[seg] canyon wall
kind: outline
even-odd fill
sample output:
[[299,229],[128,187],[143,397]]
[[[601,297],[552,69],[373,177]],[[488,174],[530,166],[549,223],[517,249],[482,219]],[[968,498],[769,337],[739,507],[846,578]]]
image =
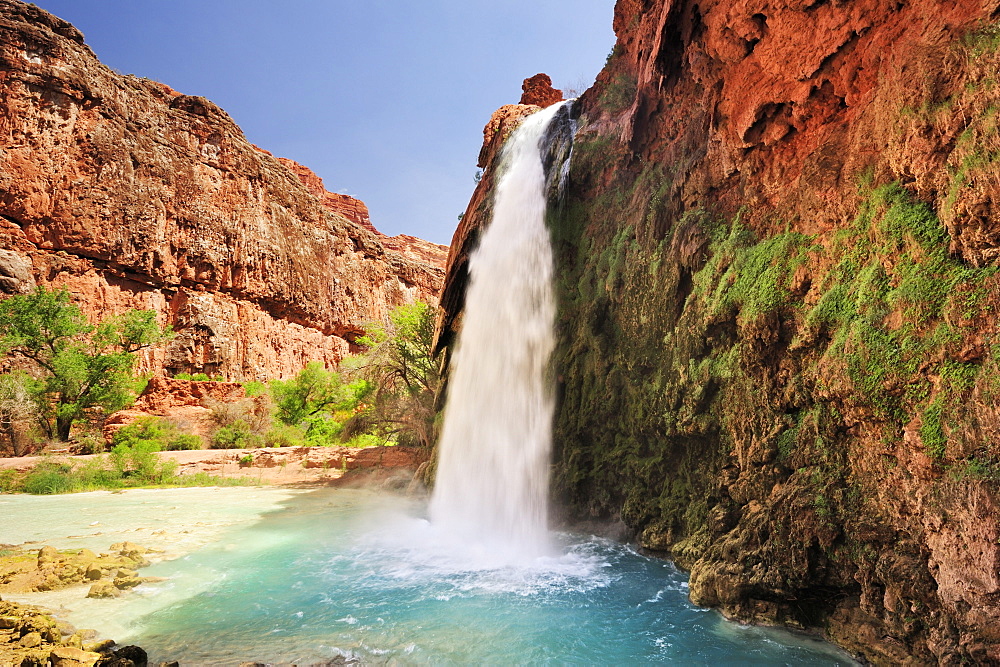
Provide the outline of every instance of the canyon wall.
[[[559,299],[554,494],[567,522],[620,521],[628,537],[691,570],[690,597],[740,620],[817,629],[861,658],[879,664],[1000,663],[1000,210],[999,29],[997,0],[619,0],[615,13],[617,43],[605,69],[573,109],[579,121],[567,195],[550,206]],[[454,240],[438,340],[445,349],[460,322],[464,259],[487,218],[494,135],[487,134],[485,176]]]
[[333,365],[347,354],[367,323],[384,320],[393,307],[419,299],[436,304],[447,249],[409,236],[386,237],[373,228],[363,202],[326,191],[320,179],[307,168],[254,147],[226,113],[204,97],[183,95],[156,81],[117,74],[99,62],[73,26],[27,3],[0,0],[0,289],[9,294],[30,290],[35,284],[67,287],[86,314],[95,319],[129,308],[153,308],[177,334],[173,342],[142,360],[146,371],[203,372],[236,381],[292,375],[312,359]]

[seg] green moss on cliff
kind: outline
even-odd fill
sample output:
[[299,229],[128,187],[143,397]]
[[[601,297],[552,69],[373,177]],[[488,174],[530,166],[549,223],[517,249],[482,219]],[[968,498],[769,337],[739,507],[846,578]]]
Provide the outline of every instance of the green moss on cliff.
[[[966,399],[979,383],[983,359],[960,355],[973,315],[998,283],[995,269],[970,267],[948,255],[949,237],[934,212],[896,184],[864,189],[856,218],[841,231],[820,237],[790,231],[762,238],[739,220],[723,221],[702,209],[687,212],[662,234],[662,196],[672,181],[657,166],[645,165],[639,173],[616,174],[622,185],[595,199],[572,198],[550,221],[559,258],[560,338],[556,359],[561,401],[556,423],[555,487],[567,503],[591,517],[620,515],[647,548],[671,549],[688,566],[720,549],[718,537],[747,521],[745,504],[785,489],[788,505],[768,520],[770,538],[759,542],[760,552],[802,551],[805,570],[782,586],[805,586],[851,540],[844,531],[868,512],[851,453],[858,434],[844,414],[863,415],[868,429],[879,431],[888,451],[912,427],[936,461],[961,461],[967,446],[952,447],[952,433]],[[873,455],[874,466],[893,466],[893,455]]]

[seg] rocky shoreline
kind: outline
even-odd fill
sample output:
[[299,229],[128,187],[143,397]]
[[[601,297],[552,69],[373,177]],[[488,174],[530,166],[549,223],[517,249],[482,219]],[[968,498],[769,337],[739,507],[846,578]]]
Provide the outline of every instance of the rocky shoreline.
[[[59,551],[48,545],[30,551],[26,545],[0,545],[0,591],[4,594],[49,591],[90,584],[86,598],[116,597],[140,584],[158,579],[138,576],[137,570],[150,564],[147,558],[154,551],[136,544],[124,542],[111,545],[107,553],[97,554],[89,549]],[[118,647],[113,640],[98,638],[98,631],[91,629],[78,629],[64,621],[58,620],[47,610],[39,606],[23,604],[0,598],[0,664],[24,667],[129,667],[147,664],[146,652],[136,646]]]

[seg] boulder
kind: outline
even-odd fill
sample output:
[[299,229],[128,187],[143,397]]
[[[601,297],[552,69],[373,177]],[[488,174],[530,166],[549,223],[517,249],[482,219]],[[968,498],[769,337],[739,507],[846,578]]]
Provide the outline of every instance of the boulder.
[[39,569],[51,563],[53,563],[59,560],[59,553],[54,547],[46,545],[39,550],[37,558],[37,564]]
[[35,281],[31,271],[31,265],[30,260],[13,251],[0,249],[0,292],[12,295],[29,293],[35,286]]
[[66,646],[61,646],[52,650],[49,657],[49,660],[52,667],[92,667],[98,663],[104,656],[100,653],[85,651],[78,647]]
[[24,648],[34,648],[40,646],[42,643],[42,635],[38,632],[30,632],[22,636],[18,641],[19,645]]
[[100,581],[92,585],[86,597],[91,598],[103,599],[104,598],[115,598],[120,596],[121,594],[119,590],[115,585],[108,581]]

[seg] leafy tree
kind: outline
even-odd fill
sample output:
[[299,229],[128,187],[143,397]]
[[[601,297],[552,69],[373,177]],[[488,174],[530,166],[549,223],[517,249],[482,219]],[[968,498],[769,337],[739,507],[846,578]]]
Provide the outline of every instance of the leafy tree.
[[347,384],[338,372],[326,369],[321,362],[310,362],[291,380],[283,381],[277,380],[270,383],[271,394],[275,403],[277,418],[285,424],[304,427],[306,439],[328,441],[340,431],[340,425],[335,419],[336,412],[351,411],[370,390],[368,382],[363,378]]
[[347,364],[348,372],[361,377],[371,384],[373,397],[369,405],[345,423],[341,438],[348,439],[363,433],[380,433],[387,439],[392,438],[403,444],[415,444],[430,447],[436,438],[436,423],[435,394],[439,381],[438,367],[432,355],[434,331],[434,311],[428,304],[418,302],[411,305],[400,306],[390,314],[388,326],[372,325],[367,335],[357,341],[369,348],[367,353]]
[[399,306],[390,313],[388,326],[376,324],[370,326],[367,335],[358,339],[358,343],[369,348],[357,365],[357,370],[375,386],[376,395],[394,394],[414,395],[426,391],[435,392],[439,378],[437,365],[432,354],[434,334],[434,311],[428,304],[420,302]]
[[167,339],[171,334],[156,323],[154,310],[133,310],[90,326],[65,289],[49,290],[41,286],[29,294],[12,297],[0,303],[0,342],[5,352],[26,359],[32,367],[33,377],[30,389],[39,408],[41,424],[49,436],[65,441],[69,439],[72,425],[90,409],[100,408],[109,413],[123,407],[134,398],[134,368],[137,352]]

